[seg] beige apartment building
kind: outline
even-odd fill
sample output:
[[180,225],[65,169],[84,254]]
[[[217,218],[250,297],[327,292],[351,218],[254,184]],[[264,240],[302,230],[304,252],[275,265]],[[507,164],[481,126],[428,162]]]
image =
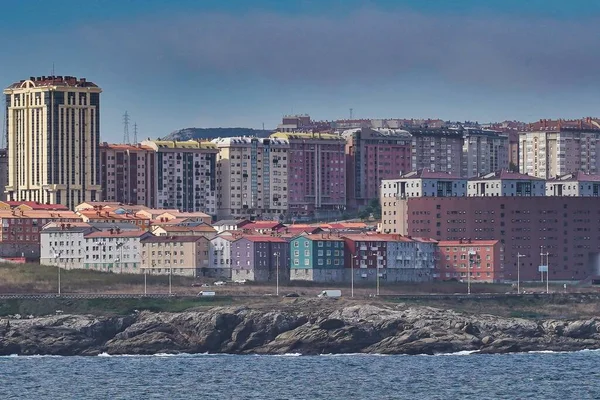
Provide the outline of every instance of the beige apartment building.
[[210,244],[209,239],[203,236],[151,236],[141,240],[141,262],[142,272],[147,272],[148,274],[193,276],[194,277],[202,275],[209,265],[209,250]]
[[71,76],[43,76],[34,77],[14,83],[4,90],[6,101],[8,161],[8,182],[5,189],[8,200],[19,201],[34,201],[42,203],[62,204],[72,209],[79,203],[99,200],[101,192],[98,155],[100,130],[99,110],[101,89],[94,83]]
[[218,149],[212,142],[191,140],[185,141],[170,141],[148,140],[142,142],[141,145],[151,147],[156,153],[156,207],[174,209],[184,212],[193,212],[200,211],[212,215],[216,215],[216,160]]
[[287,172],[289,143],[288,139],[280,138],[233,137],[216,139],[212,141],[219,148],[219,153],[217,157],[217,215],[218,219],[241,218],[256,217],[260,219],[268,218],[278,219],[280,215],[286,214],[288,207],[288,176]]
[[520,172],[544,179],[548,179],[574,172],[580,171],[590,174],[596,174],[600,172],[600,125],[590,118],[582,120],[568,121],[560,121],[542,120],[534,124],[530,124],[527,131],[520,133],[520,157],[519,164]]

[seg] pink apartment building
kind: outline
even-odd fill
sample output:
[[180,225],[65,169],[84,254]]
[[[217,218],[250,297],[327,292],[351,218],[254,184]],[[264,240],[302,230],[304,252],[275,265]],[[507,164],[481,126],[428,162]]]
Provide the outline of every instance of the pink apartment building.
[[368,128],[361,128],[346,131],[343,135],[346,140],[347,172],[347,188],[348,204],[351,208],[367,205],[369,201],[379,197],[379,187],[382,180],[396,178],[411,170],[411,153],[412,137],[409,132],[397,129],[383,129],[375,130]]
[[346,207],[346,174],[345,141],[340,135],[312,133],[284,133],[278,132],[270,137],[287,139],[289,143],[288,182],[288,197],[289,213],[292,218],[322,215],[327,212],[339,212]]

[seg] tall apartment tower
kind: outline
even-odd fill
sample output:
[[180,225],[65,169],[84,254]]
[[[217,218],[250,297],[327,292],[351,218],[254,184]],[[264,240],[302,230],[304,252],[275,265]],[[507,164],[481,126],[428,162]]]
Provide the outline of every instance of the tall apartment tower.
[[507,170],[509,167],[509,140],[508,136],[495,131],[488,130],[472,129],[468,128],[463,130],[463,144],[462,169],[461,176],[469,178],[501,170]]
[[412,170],[415,171],[423,169],[427,169],[432,172],[445,172],[459,174],[462,169],[463,141],[463,133],[461,130],[444,128],[416,128],[409,130],[413,137],[412,142]]
[[100,170],[102,191],[101,200],[111,202],[120,202],[125,204],[142,205],[152,208],[156,208],[156,152],[151,147],[139,145],[115,144],[103,143],[100,147],[100,154],[101,166]]
[[241,218],[278,219],[287,213],[288,205],[288,176],[287,172],[289,143],[286,139],[276,138],[233,137],[215,139],[211,141],[218,147],[219,151],[217,158],[217,215],[218,219]]
[[140,144],[153,149],[156,153],[156,204],[158,208],[177,209],[183,212],[195,212],[199,211],[214,216],[216,215],[216,158],[218,150],[215,144],[207,141],[190,140],[186,141],[170,141],[148,140]]
[[600,125],[590,118],[582,120],[560,121],[542,120],[529,126],[526,131],[520,134],[520,157],[519,164],[520,172],[544,179],[550,179],[559,176],[580,171],[590,174],[600,173]]
[[345,153],[345,141],[340,135],[315,133],[280,133],[271,134],[272,139],[286,139],[289,143],[288,184],[288,201],[290,218],[295,219],[311,218],[338,215],[346,208],[346,176]]
[[358,207],[367,205],[369,201],[378,198],[381,180],[397,178],[411,171],[411,153],[412,137],[409,132],[397,129],[387,129],[383,128],[376,130],[369,128],[361,128],[345,131],[342,135],[346,140],[347,172],[347,193],[349,206]]
[[14,83],[4,90],[6,98],[8,165],[9,176],[6,191],[8,200],[27,201],[36,201],[41,203],[62,204],[72,209],[82,202],[99,200],[101,190],[99,169],[100,101],[101,90],[96,84],[70,76],[43,76],[34,77]]

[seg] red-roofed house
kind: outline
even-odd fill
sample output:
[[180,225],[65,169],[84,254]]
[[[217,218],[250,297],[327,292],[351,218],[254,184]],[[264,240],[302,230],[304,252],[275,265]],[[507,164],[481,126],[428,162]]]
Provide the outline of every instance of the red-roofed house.
[[264,235],[251,235],[244,236],[231,243],[231,277],[233,280],[246,279],[258,282],[275,282],[279,275],[279,282],[285,282],[289,281],[289,243],[284,239],[279,237]]
[[0,209],[20,209],[25,211],[28,210],[34,210],[57,211],[69,211],[68,207],[60,204],[43,204],[38,202],[30,201],[4,201],[0,203]]

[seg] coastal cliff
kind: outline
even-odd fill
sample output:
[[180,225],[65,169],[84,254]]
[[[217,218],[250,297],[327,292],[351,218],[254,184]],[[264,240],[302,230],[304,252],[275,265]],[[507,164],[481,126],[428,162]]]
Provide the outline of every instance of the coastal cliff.
[[477,351],[481,353],[500,353],[538,351],[572,351],[600,348],[600,319],[572,320],[558,320],[554,319],[534,320],[486,315],[476,315],[429,307],[376,304],[354,304],[327,300],[317,303],[298,300],[269,309],[233,306],[177,313],[140,312],[125,316],[102,317],[89,315],[57,315],[27,319],[0,318],[0,355],[97,355],[102,353],[115,354],[196,353],[263,354],[299,353],[307,355],[337,353],[418,354],[433,354],[466,351]]

